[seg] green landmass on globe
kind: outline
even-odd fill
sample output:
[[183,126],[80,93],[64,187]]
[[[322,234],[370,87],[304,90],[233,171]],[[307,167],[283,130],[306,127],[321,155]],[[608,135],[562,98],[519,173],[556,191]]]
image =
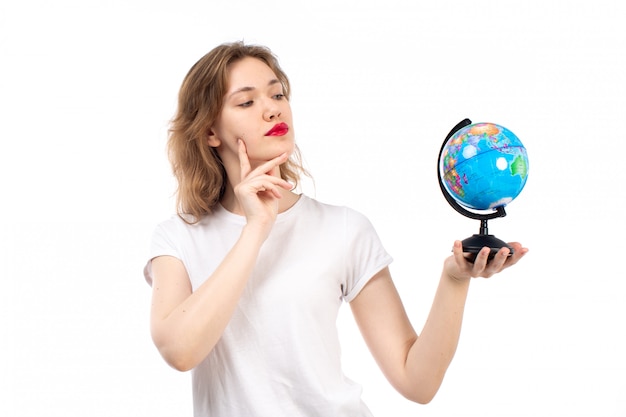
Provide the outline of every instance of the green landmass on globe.
[[528,158],[526,149],[518,137],[505,127],[491,123],[475,123],[459,130],[447,141],[442,150],[439,169],[446,189],[458,203],[470,209],[481,210],[494,209],[501,206],[505,206],[518,196],[524,187],[528,176]]

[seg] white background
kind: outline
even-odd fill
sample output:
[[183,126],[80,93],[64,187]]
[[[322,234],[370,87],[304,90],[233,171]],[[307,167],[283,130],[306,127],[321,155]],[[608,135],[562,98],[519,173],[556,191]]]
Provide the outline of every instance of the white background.
[[364,399],[376,416],[626,416],[625,268],[624,163],[626,100],[626,3],[620,0],[572,1],[343,1],[339,0],[293,1],[3,1],[0,6],[0,416],[191,416],[190,376],[170,369],[152,346],[148,330],[149,288],[141,276],[153,227],[172,213],[174,185],[165,153],[167,122],[174,112],[179,84],[192,64],[220,42],[239,40],[271,46],[292,81],[296,136],[316,184],[306,183],[303,191],[325,202],[350,206],[368,215],[395,260],[391,270],[416,329],[422,329],[443,262],[453,242],[477,232],[478,222],[459,216],[443,199],[436,181],[436,159],[443,137],[461,118],[499,123],[514,131],[527,147],[530,159],[529,180],[521,196],[507,207],[508,217],[490,222],[490,232],[503,239],[520,241],[531,250],[523,262],[495,278],[472,282],[459,351],[436,398],[427,406],[410,403],[391,389],[369,355],[345,307],[340,319],[346,375],[364,384]]

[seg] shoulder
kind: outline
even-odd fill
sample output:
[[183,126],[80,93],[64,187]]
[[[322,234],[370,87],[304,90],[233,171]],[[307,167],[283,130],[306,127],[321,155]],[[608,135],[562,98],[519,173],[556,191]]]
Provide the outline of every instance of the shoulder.
[[331,204],[323,202],[311,197],[309,197],[303,194],[301,197],[303,205],[307,210],[313,210],[321,212],[326,213],[337,215],[364,216],[363,214],[356,210],[347,206],[343,205]]
[[364,227],[368,228],[372,227],[371,223],[365,214],[353,208],[343,205],[338,205],[321,202],[313,198],[303,195],[303,205],[308,215],[313,216],[319,220],[324,219],[338,221],[342,222],[346,226],[352,228],[359,228]]
[[175,214],[157,224],[156,227],[156,232],[174,233],[188,228],[193,225],[184,220],[181,216]]
[[210,220],[210,216],[205,217],[196,222],[192,222],[190,218],[183,215],[175,214],[157,224],[154,231],[154,237],[174,241],[184,240],[195,236],[204,234],[211,224],[216,223]]
[[174,231],[180,231],[185,230],[189,231],[200,230],[217,222],[219,219],[224,217],[222,210],[217,209],[212,213],[208,214],[198,219],[192,215],[184,214],[173,214],[168,219],[164,220],[157,224],[157,229],[160,229]]

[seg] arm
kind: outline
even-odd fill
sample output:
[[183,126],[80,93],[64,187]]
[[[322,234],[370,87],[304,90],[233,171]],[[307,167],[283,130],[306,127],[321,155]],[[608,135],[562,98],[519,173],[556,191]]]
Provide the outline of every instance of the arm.
[[193,368],[207,356],[221,336],[232,315],[256,260],[260,248],[263,241],[258,233],[244,228],[242,235],[216,270],[196,291],[192,292],[191,285],[185,268],[179,259],[169,256],[156,257],[153,261],[153,285],[151,315],[151,332],[154,343],[167,363],[176,369],[183,371]]
[[151,315],[151,332],[154,343],[168,364],[177,369],[183,371],[193,368],[211,352],[230,320],[257,259],[261,247],[273,226],[278,210],[278,200],[281,196],[280,189],[290,189],[292,185],[278,177],[278,166],[288,158],[285,153],[251,171],[243,142],[239,142],[239,155],[241,170],[241,182],[234,187],[234,191],[246,217],[247,221],[238,240],[217,268],[205,282],[193,292],[186,269],[180,260],[170,256],[158,257],[152,260],[153,284]]
[[420,403],[427,403],[433,398],[440,386],[446,371],[455,353],[460,334],[465,303],[471,277],[488,277],[517,262],[528,251],[518,244],[514,244],[515,254],[507,259],[508,249],[502,249],[494,260],[487,264],[488,250],[480,253],[474,264],[467,262],[463,256],[460,242],[455,242],[454,254],[445,261],[439,284],[427,321],[419,337],[411,325],[387,268],[380,271],[350,304],[357,323],[369,348],[381,369],[394,388],[407,398]]

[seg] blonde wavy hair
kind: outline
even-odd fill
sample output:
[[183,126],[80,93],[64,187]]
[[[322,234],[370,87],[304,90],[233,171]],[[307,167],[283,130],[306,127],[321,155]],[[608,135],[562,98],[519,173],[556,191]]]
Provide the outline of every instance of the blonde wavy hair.
[[[168,143],[168,155],[178,186],[176,193],[177,214],[188,223],[196,223],[219,203],[225,191],[227,182],[226,172],[215,148],[208,146],[208,133],[220,114],[228,86],[229,67],[234,63],[246,57],[253,57],[261,60],[269,66],[282,84],[284,96],[288,100],[290,96],[290,85],[287,77],[280,67],[277,59],[267,47],[255,45],[246,45],[242,42],[221,44],[209,52],[193,65],[184,79],[179,92],[177,111],[170,123]],[[309,176],[302,163],[300,151],[296,145],[289,160],[280,166],[280,176],[298,187],[302,174]]]

